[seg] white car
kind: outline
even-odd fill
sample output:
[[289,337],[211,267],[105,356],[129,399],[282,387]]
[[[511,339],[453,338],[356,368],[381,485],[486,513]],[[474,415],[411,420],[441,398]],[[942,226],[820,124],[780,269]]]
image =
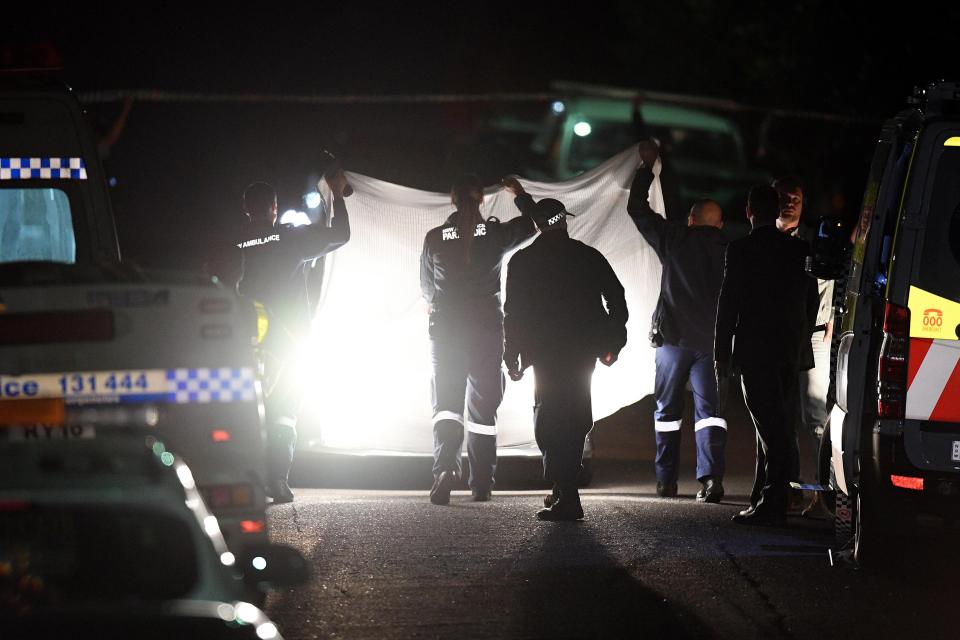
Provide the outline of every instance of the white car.
[[[236,556],[227,548],[217,520],[205,506],[189,468],[152,435],[123,428],[102,429],[99,439],[33,443],[0,442],[0,620],[0,634],[4,637],[46,637],[45,632],[58,630],[76,638],[75,629],[99,638],[124,628],[135,637],[152,637],[161,629],[171,630],[171,635],[155,637],[196,637],[202,629],[205,637],[257,637],[264,639],[280,637],[277,628],[254,604],[268,585],[294,584],[306,578],[306,563],[300,554],[287,546],[267,545]],[[242,629],[230,636],[230,629]]]

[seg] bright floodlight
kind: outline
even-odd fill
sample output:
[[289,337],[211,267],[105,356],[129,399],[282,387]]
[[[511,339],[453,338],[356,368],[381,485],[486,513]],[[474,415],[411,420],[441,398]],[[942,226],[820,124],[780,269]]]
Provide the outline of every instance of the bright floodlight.
[[295,227],[310,225],[311,223],[309,216],[304,212],[291,209],[284,212],[279,220],[280,224],[289,224]]
[[574,129],[574,133],[578,136],[583,137],[587,136],[591,133],[592,129],[591,125],[585,121],[580,121],[575,124]]
[[322,198],[320,193],[316,191],[308,193],[304,196],[304,200],[306,205],[309,209],[315,209],[319,207],[322,203]]
[[556,114],[562,114],[565,110],[565,104],[561,101],[554,101],[552,104],[552,111]]

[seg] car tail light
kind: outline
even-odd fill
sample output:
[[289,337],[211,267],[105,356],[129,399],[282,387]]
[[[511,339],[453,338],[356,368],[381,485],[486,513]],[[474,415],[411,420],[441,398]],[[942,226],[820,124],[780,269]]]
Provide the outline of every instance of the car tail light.
[[252,534],[264,533],[266,528],[265,526],[265,522],[261,520],[244,520],[240,522],[241,533]]
[[924,491],[924,479],[921,477],[914,477],[891,475],[890,479],[893,486],[901,488],[920,491]]
[[214,442],[229,442],[231,439],[231,434],[229,430],[223,429],[216,429],[211,432],[211,437]]
[[96,341],[108,341],[114,339],[114,316],[112,311],[105,309],[63,312],[14,313],[0,314],[0,345],[12,345]]
[[251,507],[254,502],[254,494],[251,485],[247,484],[238,484],[236,485],[224,485],[206,486],[201,488],[207,503],[211,509],[218,509],[240,507]]
[[904,419],[908,374],[908,363],[910,315],[909,309],[888,303],[885,309],[883,332],[879,362],[878,379],[878,417],[883,418]]

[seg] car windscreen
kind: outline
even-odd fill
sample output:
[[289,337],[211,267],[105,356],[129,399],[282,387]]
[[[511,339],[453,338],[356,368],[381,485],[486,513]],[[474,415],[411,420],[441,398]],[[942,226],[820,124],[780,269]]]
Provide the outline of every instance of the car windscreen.
[[77,242],[74,230],[73,215],[70,199],[64,190],[56,187],[0,186],[0,263],[23,262],[50,262],[73,265],[77,259]]
[[174,515],[156,510],[123,506],[60,506],[0,501],[0,614],[26,612],[47,607],[70,606],[87,602],[149,602],[183,597],[193,588],[198,578],[195,549],[188,524]]
[[[673,158],[696,163],[730,166],[740,164],[741,155],[737,139],[727,131],[690,128],[657,126],[648,123],[646,127],[648,134],[664,142],[670,150]],[[633,123],[608,120],[595,120],[575,130],[570,149],[569,169],[577,173],[591,169],[637,142]]]
[[913,284],[936,295],[960,302],[960,147],[944,146],[936,159],[932,189],[927,199],[928,209],[918,281]]

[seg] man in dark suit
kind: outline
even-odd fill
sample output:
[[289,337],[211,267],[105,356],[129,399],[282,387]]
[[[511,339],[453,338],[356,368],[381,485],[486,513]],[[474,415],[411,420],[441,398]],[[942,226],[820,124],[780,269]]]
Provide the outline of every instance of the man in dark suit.
[[816,318],[818,304],[817,281],[805,273],[806,242],[779,232],[776,226],[779,210],[778,193],[770,186],[756,186],[748,196],[747,215],[753,228],[748,237],[729,243],[726,253],[724,275],[718,306],[714,351],[718,377],[728,375],[731,370],[741,372],[744,397],[757,431],[758,447],[756,476],[750,507],[734,517],[735,521],[747,524],[785,524],[790,470],[790,443],[795,437],[794,409],[798,401],[799,372],[814,366],[809,337]]

